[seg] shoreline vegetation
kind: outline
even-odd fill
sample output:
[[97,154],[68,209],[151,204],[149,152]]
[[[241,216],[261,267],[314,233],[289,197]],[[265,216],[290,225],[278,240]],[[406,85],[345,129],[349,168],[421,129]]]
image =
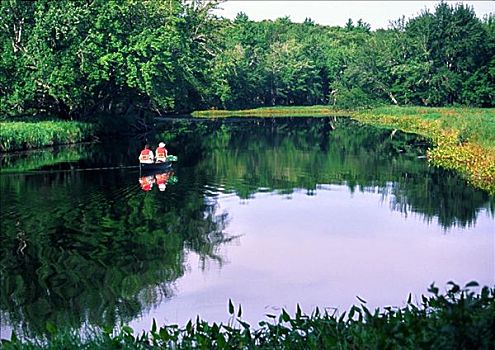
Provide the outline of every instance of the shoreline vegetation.
[[456,171],[471,184],[476,187],[485,190],[492,195],[495,195],[495,109],[447,108],[438,108],[410,107],[402,108],[387,107],[374,109],[370,111],[353,113],[351,117],[361,122],[377,126],[382,126],[420,135],[431,139],[434,145],[427,153],[428,162],[434,166]]
[[423,136],[432,140],[434,147],[428,150],[427,157],[431,165],[456,171],[472,185],[495,195],[495,109],[491,108],[443,107],[404,107],[390,106],[365,109],[348,110],[323,106],[310,106],[308,107],[278,107],[231,111],[223,110],[210,110],[193,112],[191,116],[207,118],[236,117],[271,117],[340,116],[349,117],[360,122],[380,127],[386,127],[393,130],[391,136],[398,130]]
[[44,121],[0,121],[0,152],[6,152],[19,151],[44,147],[79,143],[97,138],[98,129],[95,124],[87,123],[76,121],[52,120],[46,120]]
[[124,325],[115,330],[111,327],[94,329],[83,337],[76,331],[65,331],[52,324],[46,325],[47,335],[36,340],[22,339],[13,333],[10,340],[2,340],[0,344],[3,349],[132,349],[287,349],[489,349],[495,344],[495,289],[484,286],[478,294],[473,291],[473,287],[479,287],[478,282],[470,282],[463,288],[450,281],[445,293],[441,294],[438,288],[432,284],[428,290],[432,296],[422,296],[420,305],[413,302],[410,294],[406,306],[370,310],[366,305],[366,301],[359,298],[361,305],[351,307],[348,312],[341,313],[321,311],[317,308],[309,315],[304,314],[298,305],[294,317],[284,310],[278,315],[266,315],[269,321],[261,321],[256,327],[242,321],[242,306],[237,307],[229,300],[228,311],[230,315],[228,324],[206,322],[198,318],[194,321],[189,321],[183,328],[176,325],[165,325],[158,328],[154,320],[150,331],[135,335],[132,328]]

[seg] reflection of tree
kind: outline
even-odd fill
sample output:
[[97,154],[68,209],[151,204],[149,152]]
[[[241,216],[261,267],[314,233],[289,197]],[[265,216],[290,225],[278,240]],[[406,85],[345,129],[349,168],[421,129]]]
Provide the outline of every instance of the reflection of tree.
[[473,224],[480,209],[493,207],[493,200],[485,193],[469,186],[455,174],[428,167],[426,161],[417,159],[417,155],[424,155],[424,140],[409,134],[393,133],[388,130],[358,124],[347,119],[311,118],[258,119],[196,123],[187,128],[189,132],[178,134],[175,139],[188,146],[188,152],[196,155],[196,159],[190,159],[205,177],[223,184],[228,191],[234,192],[243,198],[248,198],[261,189],[290,193],[296,188],[305,188],[308,194],[313,194],[318,184],[346,184],[351,191],[376,191],[390,197],[391,207],[405,213],[412,211],[422,214],[427,221],[436,217],[444,227]]
[[95,177],[91,183],[81,181],[80,174],[65,174],[49,177],[27,177],[22,190],[16,193],[11,190],[18,184],[6,177],[2,179],[2,194],[10,193],[16,198],[2,199],[1,284],[0,310],[10,324],[22,327],[25,334],[43,332],[47,321],[78,328],[85,324],[100,325],[114,325],[120,321],[128,321],[171,295],[170,283],[184,274],[184,261],[188,250],[194,251],[204,258],[222,259],[216,255],[217,246],[226,240],[222,232],[226,224],[226,214],[216,215],[215,202],[205,202],[201,192],[191,191],[171,198],[139,192],[133,177],[130,185],[119,186],[125,179],[115,176],[102,179]]
[[454,174],[444,171],[428,168],[416,174],[403,174],[403,179],[394,183],[391,193],[393,196],[391,201],[391,205],[395,210],[399,210],[404,213],[412,212],[422,213],[429,222],[435,217],[444,228],[458,225],[463,227],[475,224],[478,213],[483,208],[487,209],[493,216],[493,206],[495,201],[489,197],[486,193],[475,189],[467,185],[465,180]]

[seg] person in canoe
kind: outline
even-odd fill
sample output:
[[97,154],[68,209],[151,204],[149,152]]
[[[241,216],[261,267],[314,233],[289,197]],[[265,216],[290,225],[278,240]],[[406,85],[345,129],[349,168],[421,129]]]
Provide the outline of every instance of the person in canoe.
[[149,149],[149,145],[147,144],[146,144],[140,154],[139,159],[140,163],[143,164],[152,164],[154,160],[154,156],[152,151]]
[[158,148],[157,148],[155,153],[156,155],[155,162],[158,163],[166,162],[168,154],[168,152],[166,148],[164,147],[166,146],[164,142],[160,142]]

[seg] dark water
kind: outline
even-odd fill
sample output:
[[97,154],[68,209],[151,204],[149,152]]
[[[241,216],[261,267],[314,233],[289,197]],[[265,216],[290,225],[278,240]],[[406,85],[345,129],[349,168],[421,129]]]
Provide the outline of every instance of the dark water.
[[182,323],[199,315],[210,321],[228,321],[228,300],[243,306],[245,318],[253,324],[283,307],[293,312],[298,302],[307,313],[315,307],[345,310],[361,296],[372,306],[402,305],[411,291],[418,298],[433,281],[442,286],[450,280],[463,284],[471,280],[494,286],[495,200],[453,174],[429,167],[424,157],[426,141],[404,134],[359,125],[344,119],[300,119],[204,121],[178,121],[161,124],[155,133],[147,136],[153,145],[164,139],[170,152],[180,158],[171,172],[165,173],[161,186],[155,181],[149,191],[142,190],[144,180],[135,166],[142,139],[117,140],[112,143],[61,148],[2,158],[0,180],[1,208],[1,284],[0,307],[2,337],[9,337],[12,329],[31,338],[45,333],[47,323],[84,330],[93,326],[113,326],[129,322],[136,330],[149,329],[153,318],[159,323]]

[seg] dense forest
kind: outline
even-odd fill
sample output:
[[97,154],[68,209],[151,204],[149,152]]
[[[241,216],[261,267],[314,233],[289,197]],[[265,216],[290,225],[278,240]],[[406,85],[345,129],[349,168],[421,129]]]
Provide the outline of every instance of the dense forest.
[[294,23],[288,18],[256,22],[241,13],[233,20],[218,17],[213,11],[220,3],[200,0],[139,1],[135,0],[33,1],[4,0],[0,6],[0,114],[3,118],[44,114],[82,120],[102,112],[113,115],[136,114],[137,110],[164,113],[188,112],[197,109],[219,108],[238,109],[263,106],[327,104],[345,108],[383,104],[434,106],[459,105],[494,107],[495,101],[495,15],[477,19],[472,8],[461,4],[453,6],[440,2],[433,12],[424,11],[415,18],[392,20],[389,28],[372,31],[366,22],[349,20],[345,27],[321,26],[308,19],[303,23]]

